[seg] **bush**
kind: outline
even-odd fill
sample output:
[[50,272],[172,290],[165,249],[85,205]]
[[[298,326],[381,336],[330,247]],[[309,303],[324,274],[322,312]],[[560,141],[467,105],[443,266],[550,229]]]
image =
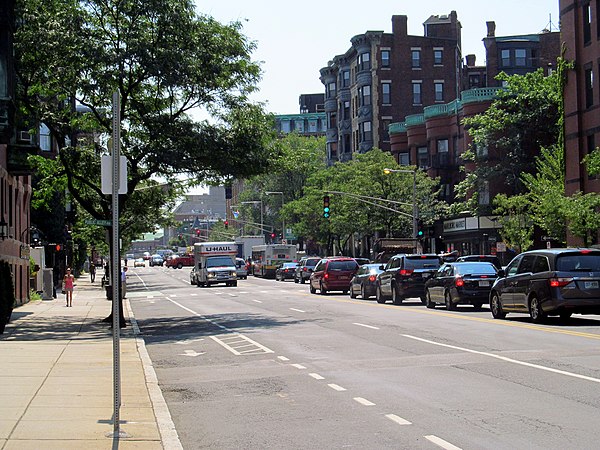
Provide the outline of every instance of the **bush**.
[[0,334],[3,333],[5,327],[10,320],[15,301],[14,288],[9,264],[2,260],[0,263]]

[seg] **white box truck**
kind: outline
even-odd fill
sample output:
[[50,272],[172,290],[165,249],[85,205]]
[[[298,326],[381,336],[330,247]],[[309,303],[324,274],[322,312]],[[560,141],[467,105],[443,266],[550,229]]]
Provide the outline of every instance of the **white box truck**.
[[237,286],[237,278],[235,260],[237,253],[237,246],[235,242],[204,242],[194,244],[194,267],[190,276],[191,283],[200,286],[208,286],[219,283],[223,283],[227,286]]

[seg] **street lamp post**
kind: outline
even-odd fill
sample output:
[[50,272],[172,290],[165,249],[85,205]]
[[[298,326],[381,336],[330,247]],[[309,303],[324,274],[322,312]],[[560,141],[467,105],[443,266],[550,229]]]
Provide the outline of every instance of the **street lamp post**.
[[413,196],[412,200],[413,214],[413,237],[416,241],[417,238],[418,218],[418,209],[416,199],[416,176],[417,170],[408,170],[396,169],[384,168],[383,170],[385,174],[394,173],[413,173]]
[[[282,210],[284,206],[284,193],[279,191],[268,191],[264,193],[267,195],[281,195],[282,202],[281,206]],[[282,213],[282,244],[283,244],[287,243],[286,236],[285,224],[285,220]]]

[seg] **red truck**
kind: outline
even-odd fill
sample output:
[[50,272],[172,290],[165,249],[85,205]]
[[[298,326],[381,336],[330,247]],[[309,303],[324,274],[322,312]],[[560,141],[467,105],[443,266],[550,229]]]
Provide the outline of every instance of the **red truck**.
[[176,268],[180,269],[185,266],[192,267],[194,266],[194,256],[191,254],[184,255],[173,255],[167,258],[165,265],[167,267]]

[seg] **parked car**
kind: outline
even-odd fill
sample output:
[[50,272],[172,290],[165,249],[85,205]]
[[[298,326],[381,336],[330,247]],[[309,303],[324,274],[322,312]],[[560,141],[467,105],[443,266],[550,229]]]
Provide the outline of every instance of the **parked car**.
[[145,260],[142,258],[138,258],[134,260],[134,267],[145,267]]
[[387,299],[391,298],[394,304],[401,304],[405,298],[416,297],[420,298],[423,304],[425,304],[425,282],[438,270],[441,265],[442,261],[439,255],[431,254],[402,254],[391,257],[385,266],[382,266],[383,270],[377,277],[377,283],[376,296],[378,303],[385,303]]
[[573,313],[586,314],[600,314],[600,250],[595,249],[572,248],[568,249],[548,249],[527,251],[518,255],[510,262],[505,270],[500,270],[499,277],[492,287],[490,295],[490,309],[494,318],[500,319],[513,312],[528,313],[534,323],[543,322],[547,316],[558,315],[562,319],[568,319]]
[[158,254],[153,254],[155,255],[152,255],[149,261],[149,265],[152,267],[153,266],[163,266],[164,262],[164,260],[162,256]]
[[433,276],[425,282],[426,300],[426,306],[434,309],[437,303],[445,304],[447,310],[454,310],[457,304],[471,304],[476,309],[481,309],[482,304],[488,301],[492,285],[497,277],[497,269],[491,262],[460,262],[444,263]]
[[294,279],[296,271],[298,264],[294,262],[289,262],[287,263],[283,263],[276,269],[275,278],[276,281],[284,281],[287,279]]
[[354,258],[359,265],[360,266],[371,263],[370,259],[366,258],[356,257],[358,258]]
[[237,278],[240,279],[247,279],[248,272],[247,263],[244,259],[240,258],[236,258],[236,270]]
[[314,268],[309,280],[311,294],[315,294],[318,289],[322,295],[330,291],[341,291],[346,295],[350,288],[350,282],[359,267],[358,263],[352,258],[346,257],[336,257],[321,259]]
[[314,268],[321,259],[320,257],[303,257],[298,263],[295,274],[294,281],[304,284],[309,279],[312,272]]
[[381,265],[379,264],[363,264],[358,270],[351,280],[349,294],[351,298],[356,298],[359,294],[363,299],[367,299],[376,294],[376,289],[377,275],[382,272]]
[[499,258],[494,255],[467,255],[458,257],[457,262],[488,262],[493,264],[497,269],[501,269],[502,265]]

